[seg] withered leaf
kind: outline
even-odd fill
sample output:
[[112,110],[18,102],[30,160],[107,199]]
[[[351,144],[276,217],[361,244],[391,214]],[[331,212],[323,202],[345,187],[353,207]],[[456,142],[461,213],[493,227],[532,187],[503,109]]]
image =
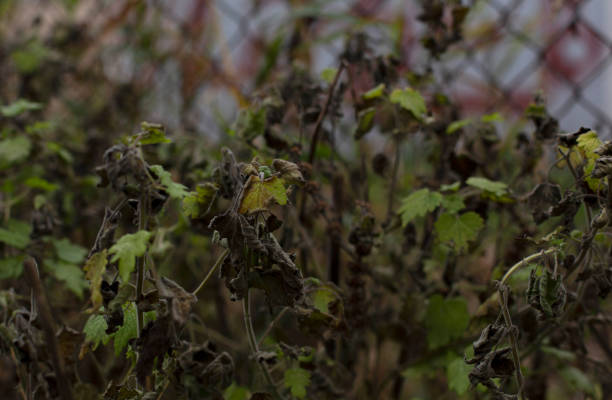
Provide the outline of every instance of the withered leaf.
[[557,205],[561,200],[561,193],[559,185],[546,182],[537,185],[527,196],[527,203],[533,215],[534,221],[538,224],[542,222],[551,216],[551,212],[552,206]]
[[227,352],[217,353],[212,345],[208,342],[201,346],[190,347],[179,356],[179,364],[182,370],[187,374],[193,376],[197,379],[198,383],[205,387],[211,387],[222,388],[228,386],[231,382],[234,369],[234,362],[231,356]]
[[86,262],[84,269],[86,273],[85,277],[90,281],[90,297],[92,304],[92,308],[94,311],[103,305],[103,296],[101,292],[102,277],[106,269],[107,261],[107,251],[105,248],[103,251],[93,254]]
[[274,159],[272,163],[272,167],[279,173],[281,178],[288,184],[293,184],[300,185],[305,183],[303,176],[297,164],[286,160],[280,159]]
[[84,339],[84,334],[69,327],[64,326],[56,335],[59,349],[59,356],[63,359],[64,365],[69,365],[73,364],[76,360],[76,354],[77,350]]
[[191,310],[192,305],[197,301],[197,297],[183,288],[177,283],[165,277],[161,277],[156,283],[158,291],[160,297],[169,299],[171,304],[171,315],[174,320],[181,325],[185,323]]
[[138,381],[141,385],[145,385],[146,379],[152,373],[157,358],[157,367],[160,368],[162,364],[164,355],[170,351],[172,344],[172,327],[170,321],[170,316],[164,316],[147,324],[141,333],[141,335],[135,342],[136,347],[139,355],[135,368]]

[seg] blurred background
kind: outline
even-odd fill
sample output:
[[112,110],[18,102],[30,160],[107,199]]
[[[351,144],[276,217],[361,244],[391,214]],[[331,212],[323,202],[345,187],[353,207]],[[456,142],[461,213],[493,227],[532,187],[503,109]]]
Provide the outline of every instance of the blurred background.
[[289,63],[300,63],[315,74],[337,65],[339,56],[345,49],[348,36],[357,32],[366,33],[373,53],[396,56],[400,71],[432,72],[465,114],[481,114],[497,110],[521,115],[537,89],[545,91],[549,112],[560,121],[561,130],[572,131],[583,125],[598,130],[602,137],[610,137],[612,125],[606,106],[612,99],[612,28],[606,23],[612,16],[612,3],[604,0],[486,0],[462,2],[473,6],[462,27],[464,41],[448,41],[447,48],[427,49],[428,45],[440,46],[439,38],[430,37],[435,30],[425,28],[449,17],[423,13],[422,2],[402,0],[335,0],[314,1],[292,0],[54,0],[1,0],[0,5],[0,100],[5,104],[21,97],[46,104],[48,114],[69,124],[66,128],[92,130],[102,119],[110,130],[129,131],[142,119],[163,123],[172,130],[188,131],[217,142],[250,96],[285,70]]

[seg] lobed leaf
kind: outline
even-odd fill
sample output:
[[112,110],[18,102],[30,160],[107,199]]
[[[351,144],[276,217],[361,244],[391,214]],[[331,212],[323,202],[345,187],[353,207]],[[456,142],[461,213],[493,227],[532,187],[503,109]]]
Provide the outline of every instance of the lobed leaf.
[[147,250],[152,233],[145,230],[141,230],[133,234],[127,234],[123,236],[109,249],[109,253],[113,255],[110,262],[119,262],[119,273],[124,284],[128,282],[130,275],[134,269],[136,257],[143,256]]
[[402,204],[398,210],[401,216],[402,224],[404,227],[416,217],[421,217],[434,210],[442,203],[443,197],[440,193],[424,188],[412,193],[407,197],[402,200]]
[[448,212],[440,215],[434,226],[440,241],[446,243],[453,243],[458,251],[466,249],[468,242],[476,239],[478,232],[483,228],[483,219],[476,213],[471,211],[460,215],[452,214]]
[[249,214],[261,211],[268,210],[269,205],[274,202],[284,206],[287,202],[287,196],[283,179],[273,176],[263,180],[256,176],[251,175],[245,185],[243,196],[240,203],[239,212],[243,214]]
[[155,174],[159,178],[160,182],[165,188],[169,195],[173,198],[182,199],[189,195],[189,192],[185,186],[172,180],[171,173],[167,171],[160,165],[153,165],[149,167]]
[[310,382],[311,373],[303,368],[295,367],[285,370],[284,377],[284,386],[290,389],[292,395],[297,398],[301,399],[305,398],[306,394],[306,389]]

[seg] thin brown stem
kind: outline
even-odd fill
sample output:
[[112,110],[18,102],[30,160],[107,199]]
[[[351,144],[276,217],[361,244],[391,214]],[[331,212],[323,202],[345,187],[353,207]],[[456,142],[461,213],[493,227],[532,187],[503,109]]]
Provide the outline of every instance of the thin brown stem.
[[229,249],[226,249],[218,258],[205,277],[201,282],[197,288],[192,292],[193,295],[197,295],[199,291],[203,288],[212,275],[218,268],[223,262],[229,253]]
[[399,169],[400,159],[401,154],[400,149],[400,141],[396,139],[394,140],[395,148],[395,154],[392,174],[391,181],[389,189],[386,219],[384,225],[382,226],[386,226],[390,223],[393,211],[393,203],[397,182],[397,177]]
[[[245,326],[252,354],[256,357],[259,352],[258,343],[256,339],[252,323],[250,307],[250,291],[248,288],[242,302],[243,308],[243,313]],[[261,369],[266,380],[274,396],[278,400],[284,400],[284,398],[278,391],[276,386],[273,381],[269,371],[266,365],[256,360]]]
[[56,336],[55,331],[55,324],[45,291],[40,280],[37,263],[33,258],[27,258],[24,262],[24,269],[26,280],[33,291],[36,302],[42,328],[44,332],[46,343],[46,347],[50,354],[52,364],[57,382],[59,394],[63,400],[72,400],[73,397],[70,385],[64,372],[64,366],[61,358]]
[[516,378],[518,387],[519,399],[524,399],[523,386],[523,377],[520,365],[520,359],[518,347],[518,342],[515,331],[513,328],[511,317],[507,305],[508,297],[507,299],[508,291],[507,287],[500,283],[499,288],[499,292],[500,296],[499,300],[506,325],[510,332],[510,341],[513,359],[516,372]]
[[[143,295],[145,270],[146,266],[146,252],[143,256],[138,258],[137,263],[136,301],[137,317],[137,334],[140,338],[144,323],[144,313],[138,305]],[[149,197],[144,193],[140,196],[138,211],[138,230],[147,230],[147,225],[149,213]]]
[[262,342],[269,334],[274,327],[282,317],[289,309],[288,307],[284,307],[271,322],[268,326],[264,332],[260,337],[257,343],[258,343],[259,346]]
[[324,106],[318,116],[313,133],[308,160],[309,163],[312,164],[314,160],[315,153],[321,130],[322,123],[327,113],[333,97],[334,90],[345,67],[345,63],[346,62],[342,61],[331,84],[330,84]]

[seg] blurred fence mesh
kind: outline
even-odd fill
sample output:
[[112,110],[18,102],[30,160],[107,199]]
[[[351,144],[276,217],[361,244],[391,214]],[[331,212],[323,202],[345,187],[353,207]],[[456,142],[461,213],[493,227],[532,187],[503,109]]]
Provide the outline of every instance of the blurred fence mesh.
[[[139,100],[142,117],[160,120],[172,126],[219,134],[250,95],[274,70],[273,66],[300,62],[317,72],[336,65],[348,34],[358,31],[367,32],[372,50],[379,54],[394,53],[399,57],[401,67],[412,70],[432,68],[447,92],[467,115],[499,111],[521,114],[537,90],[546,93],[549,110],[560,121],[562,130],[573,130],[582,124],[597,129],[607,138],[612,134],[612,119],[608,116],[606,103],[612,98],[612,31],[606,17],[612,7],[606,0],[485,0],[464,2],[472,7],[463,25],[463,40],[453,45],[435,63],[421,44],[424,25],[419,18],[423,2],[415,0],[294,1],[282,0],[151,0],[144,2],[126,0],[109,2],[63,0],[53,2],[10,2],[19,10],[3,17],[3,40],[18,36],[20,31],[12,29],[30,12],[36,20],[36,34],[42,35],[53,20],[69,19],[87,33],[88,43],[77,66],[84,69],[99,63],[104,77],[116,85],[132,84],[147,94]],[[81,98],[90,102],[92,94],[84,93]],[[11,97],[4,89],[3,97]]]

